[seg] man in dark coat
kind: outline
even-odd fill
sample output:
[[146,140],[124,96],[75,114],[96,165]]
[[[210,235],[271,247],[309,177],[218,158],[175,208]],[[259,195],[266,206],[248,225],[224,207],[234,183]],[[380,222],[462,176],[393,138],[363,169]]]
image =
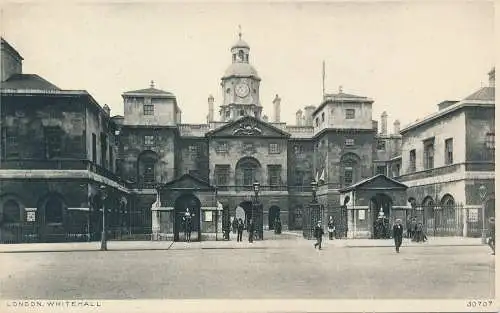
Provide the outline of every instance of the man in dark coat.
[[399,250],[402,243],[403,235],[403,227],[400,219],[396,219],[396,221],[393,227],[393,236],[395,243],[396,252],[399,253]]
[[492,255],[495,255],[495,218],[493,217],[492,216],[489,220],[490,224],[488,244],[489,246],[492,250]]
[[255,227],[253,220],[254,219],[250,219],[248,227],[249,241],[251,243],[253,243]]
[[314,230],[314,237],[315,237],[317,241],[314,245],[315,249],[317,246],[319,250],[321,250],[322,238],[324,234],[324,231],[321,225],[321,221],[318,221],[318,222]]
[[240,218],[237,223],[237,241],[240,242],[242,241],[242,236],[244,228],[244,224],[242,219]]

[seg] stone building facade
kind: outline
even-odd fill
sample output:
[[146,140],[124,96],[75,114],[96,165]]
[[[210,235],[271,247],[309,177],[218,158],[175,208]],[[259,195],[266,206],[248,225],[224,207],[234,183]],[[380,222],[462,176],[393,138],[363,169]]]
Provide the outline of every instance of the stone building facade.
[[[373,99],[346,93],[341,89],[336,94],[326,94],[318,106],[309,105],[296,113],[296,126],[280,121],[281,99],[277,94],[272,101],[271,120],[265,115],[259,93],[262,80],[251,63],[250,47],[240,36],[229,53],[230,64],[221,78],[221,86],[224,96],[216,113],[214,96],[207,98],[208,113],[206,124],[182,124],[181,109],[173,93],[155,88],[153,81],[149,88],[123,92],[124,116],[111,116],[107,105],[101,106],[84,90],[62,90],[38,75],[22,73],[22,56],[2,38],[2,64],[8,64],[3,72],[0,92],[2,128],[0,199],[1,216],[0,237],[2,242],[81,240],[92,240],[99,237],[103,206],[108,215],[111,238],[163,238],[180,240],[182,216],[188,208],[196,221],[193,225],[197,239],[218,238],[227,219],[238,217],[246,219],[253,214],[254,182],[260,182],[259,201],[262,205],[262,220],[265,229],[273,228],[274,221],[279,217],[285,230],[301,229],[305,211],[312,199],[311,181],[318,181],[317,195],[323,217],[334,216],[339,224],[344,218],[341,213],[342,190],[378,174],[394,177],[409,185],[416,198],[420,198],[407,164],[407,151],[422,126],[418,125],[400,130],[399,121],[394,122],[394,130],[390,135],[387,128],[387,113],[382,114],[380,124],[372,117]],[[465,129],[480,131],[482,116],[490,111],[468,111],[464,108],[456,111],[470,117],[464,124]],[[476,149],[471,149],[464,157],[475,157]],[[352,209],[359,209],[364,203],[352,203]],[[404,197],[399,193],[394,201],[400,203]],[[357,237],[353,231],[348,236]]]

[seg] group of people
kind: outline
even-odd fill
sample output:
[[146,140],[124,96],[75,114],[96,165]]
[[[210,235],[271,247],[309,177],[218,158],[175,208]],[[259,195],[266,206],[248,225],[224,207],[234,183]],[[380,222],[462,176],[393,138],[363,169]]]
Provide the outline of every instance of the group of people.
[[[229,228],[233,228],[232,229],[233,234],[237,234],[237,242],[242,242],[243,234],[244,229],[245,231],[245,224],[242,218],[234,218],[231,224],[231,227],[226,227],[226,228],[224,232],[224,239],[226,240],[230,240],[230,235],[231,229]],[[246,228],[248,233],[248,240],[251,244],[255,238],[255,225],[252,219],[249,219],[248,223]]]
[[417,222],[417,221],[416,217],[411,217],[408,219],[407,228],[407,238],[411,239],[414,242],[426,242],[427,238],[424,230],[424,226],[422,222]]

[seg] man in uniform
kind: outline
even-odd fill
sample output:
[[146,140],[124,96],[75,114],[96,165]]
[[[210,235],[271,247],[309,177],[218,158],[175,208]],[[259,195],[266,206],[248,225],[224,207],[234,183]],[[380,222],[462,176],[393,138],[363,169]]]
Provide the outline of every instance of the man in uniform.
[[323,238],[324,232],[324,231],[321,225],[321,221],[318,221],[318,222],[314,230],[314,237],[315,237],[317,241],[314,245],[315,249],[317,246],[319,250],[321,250],[322,236]]

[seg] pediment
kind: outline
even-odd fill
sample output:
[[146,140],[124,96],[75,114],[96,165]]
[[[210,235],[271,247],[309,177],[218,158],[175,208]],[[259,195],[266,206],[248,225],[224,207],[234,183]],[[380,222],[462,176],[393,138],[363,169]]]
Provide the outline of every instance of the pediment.
[[274,126],[269,123],[256,119],[257,118],[246,116],[248,117],[243,117],[237,120],[224,125],[207,133],[207,137],[261,137],[284,138],[288,138],[290,134]]
[[339,190],[342,193],[349,192],[353,190],[407,190],[408,186],[384,175],[380,174],[364,180],[363,180],[343,189]]
[[191,190],[189,189],[196,190],[214,190],[215,188],[205,181],[193,176],[188,174],[184,174],[178,178],[171,181],[162,186],[162,189],[167,188],[173,190]]

